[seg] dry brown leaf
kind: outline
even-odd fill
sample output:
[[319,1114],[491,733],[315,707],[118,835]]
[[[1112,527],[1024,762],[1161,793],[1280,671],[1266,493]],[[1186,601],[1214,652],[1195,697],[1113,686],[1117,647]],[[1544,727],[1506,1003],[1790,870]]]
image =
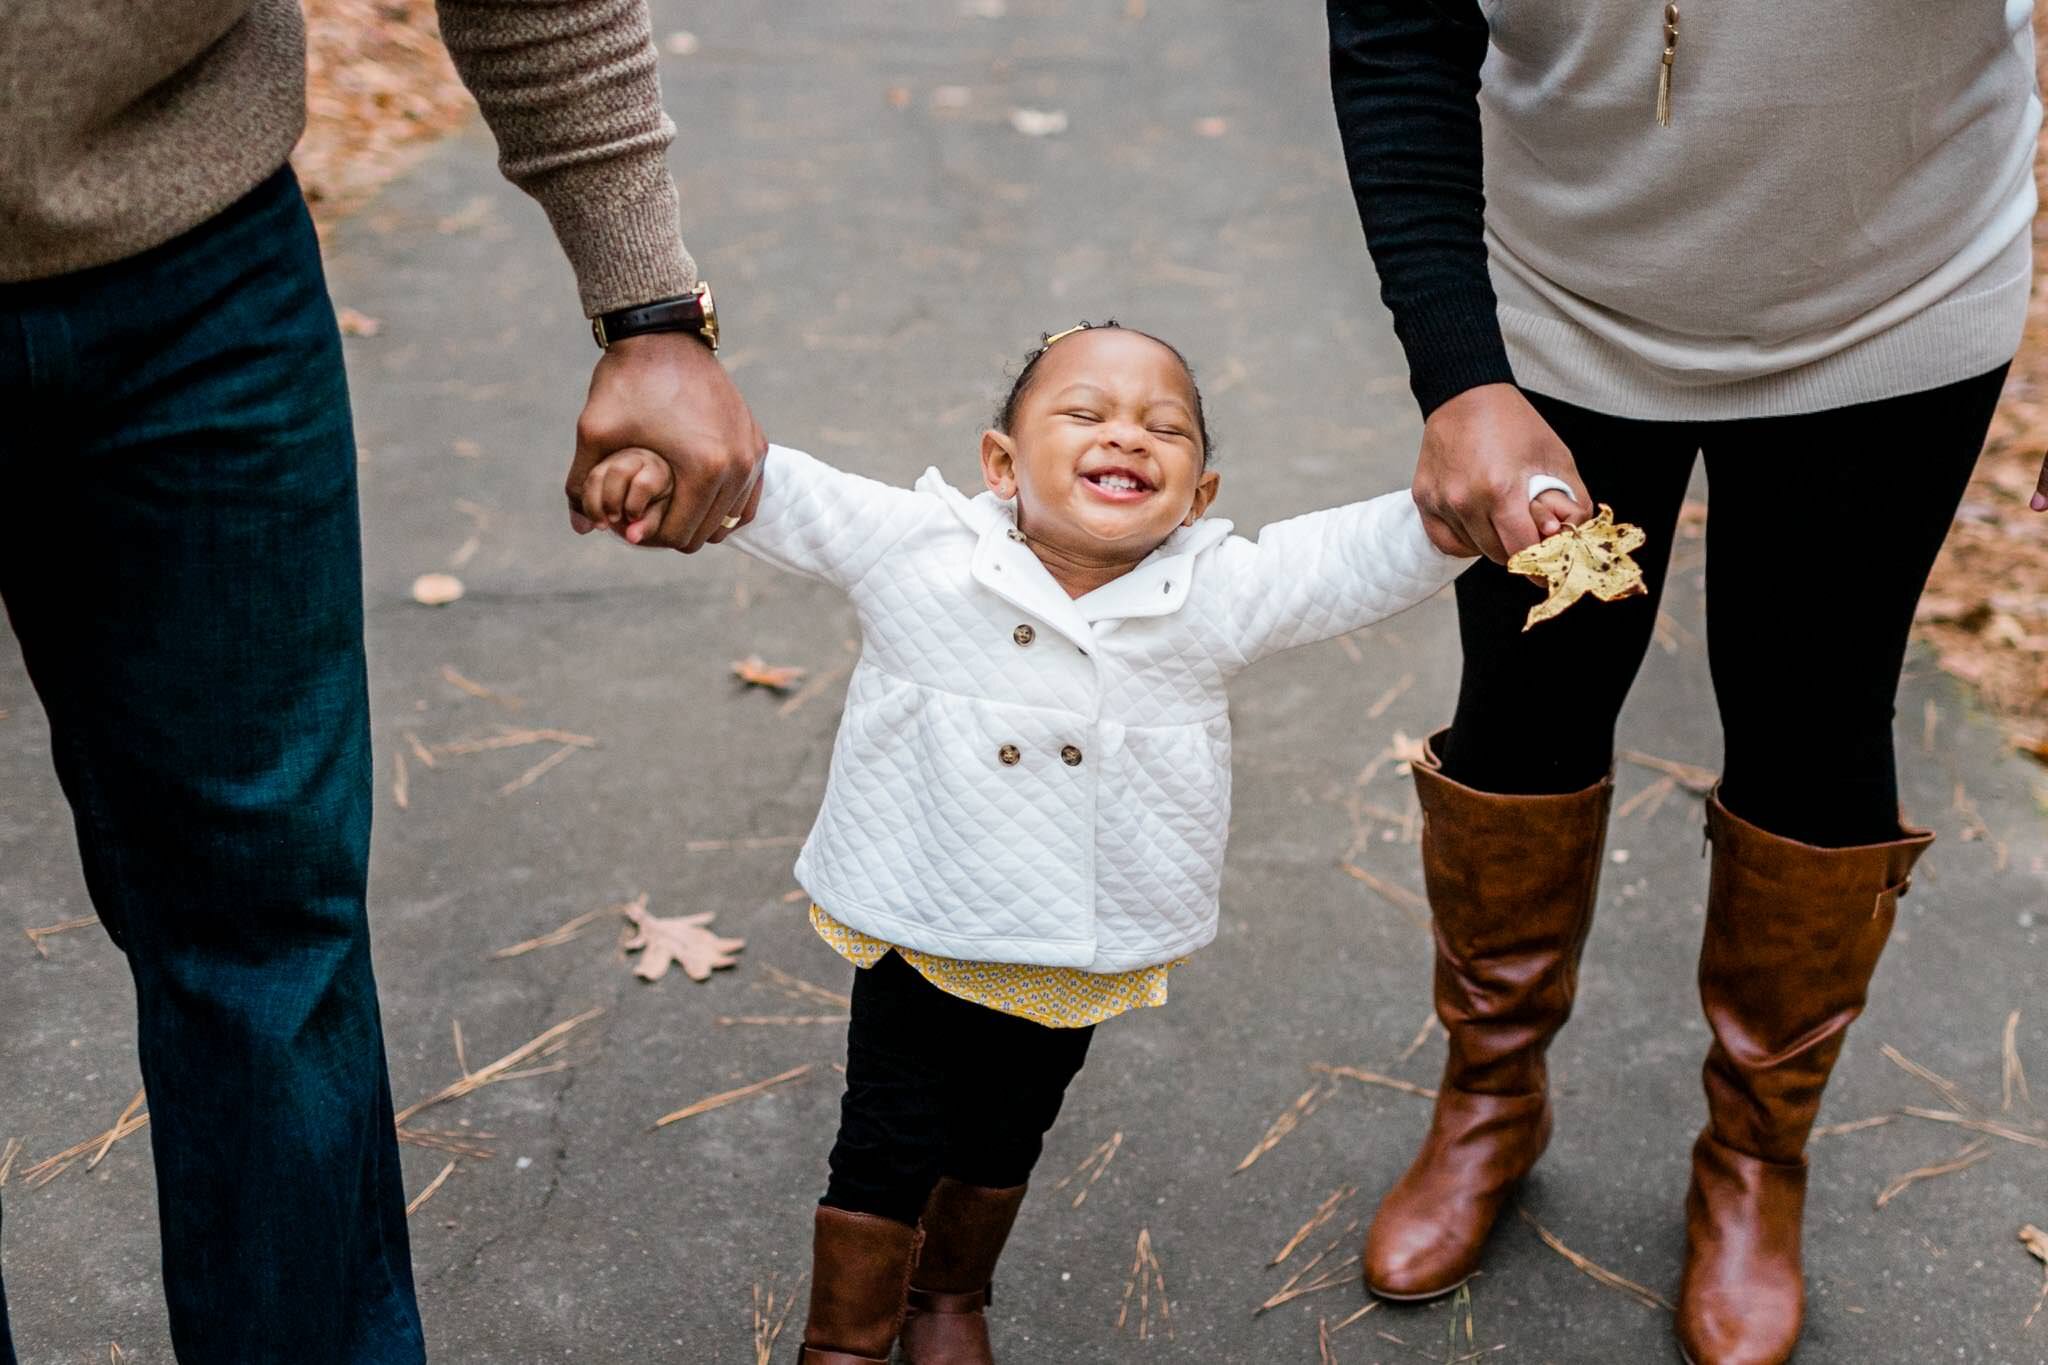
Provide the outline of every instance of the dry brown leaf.
[[461,580],[453,575],[442,573],[428,573],[417,576],[412,585],[411,592],[415,601],[425,606],[443,606],[458,600],[464,595],[465,589]]
[[1638,526],[1614,523],[1611,506],[1600,504],[1598,516],[1579,527],[1569,527],[1513,556],[1507,566],[1510,572],[1545,581],[1550,595],[1530,610],[1523,629],[1556,616],[1588,593],[1605,602],[1647,593],[1640,568],[1628,553],[1644,544],[1646,535]]
[[759,655],[751,655],[746,658],[733,661],[731,666],[735,675],[748,685],[764,687],[776,691],[786,691],[805,676],[808,670],[802,667],[769,665]]
[[646,981],[659,981],[673,965],[680,965],[691,979],[700,982],[708,980],[713,970],[736,966],[737,959],[730,955],[744,948],[746,940],[723,937],[706,927],[717,912],[671,917],[652,916],[642,901],[623,907],[623,913],[636,927],[622,946],[627,950],[643,953],[633,972]]
[[336,318],[340,331],[345,336],[372,338],[379,333],[382,325],[380,321],[353,308],[344,306],[336,309]]

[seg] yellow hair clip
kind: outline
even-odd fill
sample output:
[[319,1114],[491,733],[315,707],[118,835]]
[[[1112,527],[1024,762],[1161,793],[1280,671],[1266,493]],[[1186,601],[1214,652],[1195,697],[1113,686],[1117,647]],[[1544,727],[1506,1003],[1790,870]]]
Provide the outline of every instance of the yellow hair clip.
[[1092,329],[1095,324],[1084,321],[1074,326],[1054,334],[1045,335],[1042,343],[1041,350],[1048,349],[1059,341],[1078,332]]

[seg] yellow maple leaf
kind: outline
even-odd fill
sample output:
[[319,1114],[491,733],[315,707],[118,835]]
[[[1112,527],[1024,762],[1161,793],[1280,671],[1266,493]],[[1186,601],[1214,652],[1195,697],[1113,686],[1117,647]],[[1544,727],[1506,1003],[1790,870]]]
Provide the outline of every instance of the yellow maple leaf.
[[1508,571],[1545,582],[1550,594],[1530,610],[1523,630],[1556,616],[1588,593],[1606,602],[1647,593],[1640,568],[1628,553],[1646,543],[1645,533],[1636,525],[1615,523],[1611,507],[1601,503],[1598,515],[1579,527],[1570,526],[1510,558]]

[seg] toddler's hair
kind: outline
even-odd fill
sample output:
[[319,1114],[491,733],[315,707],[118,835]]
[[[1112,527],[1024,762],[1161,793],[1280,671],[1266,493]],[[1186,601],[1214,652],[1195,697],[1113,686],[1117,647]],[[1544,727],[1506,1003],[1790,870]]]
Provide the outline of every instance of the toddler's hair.
[[1203,398],[1192,367],[1178,348],[1156,335],[1133,328],[1127,328],[1112,318],[1098,323],[1083,321],[1068,331],[1047,335],[1040,345],[1030,352],[995,414],[993,425],[996,430],[1007,433],[1011,430],[1017,410],[1034,380],[1038,364],[1055,343],[1075,332],[1103,328],[1127,330],[1151,340],[1168,350],[1183,369],[1193,399],[1194,417],[1205,469],[1213,456],[1214,450],[1207,425]]

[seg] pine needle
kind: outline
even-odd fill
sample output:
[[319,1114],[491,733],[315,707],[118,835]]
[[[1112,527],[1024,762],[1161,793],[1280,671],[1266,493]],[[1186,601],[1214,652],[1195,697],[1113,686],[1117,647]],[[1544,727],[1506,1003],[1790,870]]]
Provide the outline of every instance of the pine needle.
[[1955,1110],[1968,1115],[1981,1114],[1981,1108],[1953,1082],[1905,1056],[1889,1043],[1881,1046],[1881,1054],[1892,1063],[1929,1086]]
[[39,957],[48,958],[49,953],[43,939],[56,935],[96,924],[98,920],[96,915],[77,918],[52,925],[24,930]]
[[107,1133],[104,1140],[87,1163],[87,1170],[95,1169],[104,1159],[118,1138],[122,1129],[142,1107],[146,1098],[146,1090],[140,1087],[117,1119],[115,1125]]
[[[851,1000],[850,995],[834,991],[770,965],[761,968],[773,984],[794,998],[812,1000],[844,1010],[850,1008]],[[805,894],[800,889],[796,894],[796,899],[802,899]]]
[[570,941],[602,916],[618,912],[618,907],[607,907],[577,916],[544,934],[493,952],[489,955],[492,960],[503,960],[523,955],[545,947],[556,946]]
[[452,666],[444,664],[440,671],[441,677],[451,685],[475,698],[491,701],[507,709],[516,709],[523,704],[518,698],[499,693],[463,675]]
[[502,797],[513,794],[530,786],[577,751],[580,746],[564,744],[554,752],[499,789],[498,795]]
[[1233,1174],[1241,1173],[1248,1169],[1298,1127],[1301,1121],[1313,1113],[1336,1089],[1335,1085],[1318,1083],[1302,1093],[1290,1108],[1274,1119],[1262,1137],[1235,1168]]
[[459,756],[546,743],[589,749],[597,747],[597,741],[589,736],[552,728],[513,729],[502,727],[499,733],[488,737],[453,741],[439,746],[433,751],[442,756]]
[[604,1007],[596,1007],[550,1028],[498,1060],[474,1072],[465,1071],[460,1079],[432,1095],[409,1106],[396,1115],[395,1123],[402,1131],[408,1119],[429,1108],[467,1095],[490,1084],[561,1069],[557,1066],[521,1069],[524,1063],[556,1053],[566,1046],[569,1033],[605,1013]]
[[771,1088],[802,1077],[814,1069],[812,1064],[804,1064],[772,1077],[698,1100],[659,1119],[653,1127],[658,1128],[717,1109],[761,1093]]
[[20,1138],[8,1140],[4,1150],[0,1152],[0,1188],[4,1188],[11,1172],[14,1163],[24,1144]]
[[744,1026],[796,1026],[826,1024],[842,1024],[848,1022],[850,1015],[843,1013],[826,1015],[777,1015],[721,1016],[716,1018],[716,1024],[723,1027]]
[[1433,1011],[1425,1019],[1421,1027],[1413,1039],[1397,1058],[1397,1065],[1404,1064],[1412,1058],[1428,1041],[1432,1035],[1440,1026],[1440,1022]]
[[1071,1172],[1055,1184],[1054,1190],[1063,1190],[1084,1173],[1093,1171],[1072,1199],[1071,1207],[1078,1209],[1086,1199],[1094,1184],[1098,1182],[1120,1149],[1125,1135],[1119,1130],[1099,1145]]
[[753,1338],[755,1365],[771,1365],[777,1341],[785,1327],[797,1300],[793,1292],[783,1295],[779,1301],[773,1278],[765,1294],[759,1282],[753,1286]]
[[2048,1139],[2036,1134],[2026,1132],[1998,1122],[1963,1114],[1912,1107],[1908,1107],[1900,1111],[1905,1115],[1930,1121],[1949,1123],[2016,1143],[2048,1151]]
[[430,769],[437,766],[433,752],[421,741],[414,731],[405,731],[405,738],[414,757],[425,767]]
[[136,1113],[136,1102],[132,1101],[112,1128],[90,1137],[19,1172],[23,1183],[30,1188],[40,1188],[64,1173],[80,1158],[90,1153],[99,1153],[94,1158],[95,1164],[113,1144],[146,1126],[149,1120],[146,1112]]
[[1397,907],[1420,915],[1423,923],[1427,925],[1428,901],[1420,894],[1380,877],[1349,861],[1342,861],[1339,865],[1342,870]]
[[1357,1193],[1357,1185],[1341,1186],[1325,1198],[1310,1217],[1290,1238],[1268,1263],[1269,1267],[1281,1265],[1318,1229],[1331,1219],[1340,1205]]
[[1338,1323],[1331,1330],[1333,1334],[1357,1322],[1381,1306],[1383,1301],[1377,1299],[1373,1299]]
[[1862,1119],[1821,1126],[1812,1130],[1809,1136],[1809,1140],[1845,1135],[1871,1128],[1889,1124],[1897,1118],[1897,1114],[1880,1114],[1866,1117]]
[[2041,1294],[2023,1325],[2022,1331],[2028,1330],[2044,1305],[2048,1305],[2048,1234],[2032,1224],[2026,1224],[2019,1230],[2018,1237],[2030,1253],[2044,1264],[2044,1282]]
[[1310,1069],[1327,1075],[1353,1080],[1361,1083],[1391,1089],[1433,1101],[1438,1098],[1438,1090],[1404,1080],[1361,1068],[1320,1063],[1312,1063]]
[[1660,1308],[1667,1312],[1675,1312],[1674,1305],[1651,1289],[1605,1268],[1569,1248],[1524,1208],[1519,1211],[1522,1218],[1529,1223],[1544,1243],[1582,1272],[1599,1283],[1628,1295],[1647,1307]]
[[1619,756],[1623,760],[1670,777],[1694,795],[1703,796],[1711,792],[1720,779],[1714,770],[1633,750],[1624,750]]
[[2009,1014],[2005,1025],[2002,1044],[2003,1064],[2002,1086],[2003,1094],[2002,1112],[2012,1113],[2017,1105],[2031,1111],[2033,1106],[2023,1065],[2017,1049],[2017,1032],[2022,1012],[2016,1008]]
[[1907,1189],[1918,1182],[1963,1170],[1993,1155],[1989,1137],[1978,1137],[1969,1142],[1948,1161],[1910,1171],[1896,1178],[1877,1195],[1874,1207],[1881,1209]]
[[1152,1246],[1148,1227],[1140,1227],[1134,1260],[1116,1322],[1116,1330],[1123,1331],[1129,1318],[1134,1292],[1137,1299],[1136,1335],[1141,1341],[1150,1337],[1154,1320],[1151,1299],[1156,1286],[1159,1301],[1157,1320],[1170,1340],[1175,1337],[1161,1264]]
[[439,1174],[410,1201],[405,1209],[408,1219],[437,1192],[457,1168],[457,1162],[451,1159],[442,1169]]
[[394,773],[392,793],[395,806],[400,810],[409,810],[409,779],[405,754],[397,751],[394,755]]

